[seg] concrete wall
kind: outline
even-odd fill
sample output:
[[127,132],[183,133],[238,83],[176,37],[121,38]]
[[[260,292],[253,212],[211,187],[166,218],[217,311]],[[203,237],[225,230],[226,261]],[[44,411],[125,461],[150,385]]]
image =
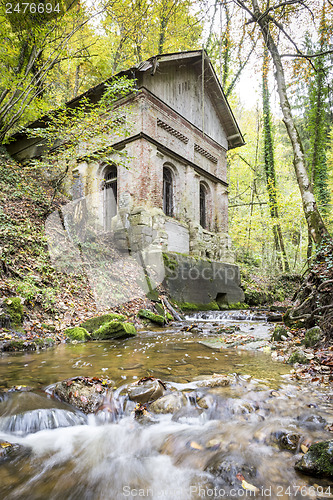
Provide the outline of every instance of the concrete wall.
[[223,304],[233,304],[244,301],[244,293],[240,286],[240,275],[238,266],[224,263],[195,258],[174,253],[167,253],[166,266],[166,276],[163,283],[171,298],[178,302],[187,302],[199,304],[206,304],[213,301]]

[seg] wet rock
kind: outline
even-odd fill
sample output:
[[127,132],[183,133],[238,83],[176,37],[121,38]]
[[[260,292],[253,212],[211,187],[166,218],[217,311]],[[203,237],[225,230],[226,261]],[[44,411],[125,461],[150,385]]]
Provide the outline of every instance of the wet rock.
[[113,384],[110,380],[106,382],[101,379],[84,377],[76,377],[74,378],[65,380],[56,384],[53,388],[52,393],[63,401],[74,406],[86,414],[94,412],[103,404],[105,396],[109,387]]
[[134,411],[134,416],[135,420],[139,422],[142,425],[149,425],[158,423],[158,420],[154,419],[151,414],[147,411],[146,405],[142,405],[138,403],[135,408]]
[[158,379],[151,377],[144,377],[138,381],[128,386],[127,390],[129,398],[133,401],[143,404],[145,403],[152,402],[161,397],[164,393],[166,388],[162,381]]
[[284,431],[279,431],[272,434],[271,434],[270,438],[270,442],[276,443],[281,450],[286,450],[290,451],[295,452],[297,451],[300,443],[301,437],[301,435],[297,433],[293,433]]
[[15,458],[18,454],[25,453],[29,453],[31,449],[27,448],[15,443],[15,444],[0,440],[0,463],[6,460],[11,458]]
[[319,343],[322,339],[324,335],[320,327],[316,326],[315,327],[308,329],[305,333],[304,341],[303,342],[306,347],[312,347]]
[[214,375],[210,378],[198,381],[197,384],[198,387],[208,387],[212,388],[217,387],[225,387],[230,385],[232,381],[231,377],[224,375],[216,374],[212,374]]
[[312,444],[306,454],[295,465],[295,469],[300,472],[304,474],[316,476],[325,477],[333,479],[333,440],[329,440]]
[[144,309],[140,309],[138,312],[138,317],[142,318],[147,319],[152,322],[161,326],[163,326],[165,323],[165,319],[162,315],[158,315],[154,313],[151,311]]
[[205,409],[209,409],[210,408],[214,405],[215,401],[214,397],[212,395],[208,394],[206,396],[200,397],[196,400],[196,404],[197,404],[199,408]]
[[95,339],[103,340],[123,338],[129,337],[136,336],[136,330],[134,324],[126,322],[112,321],[104,324],[100,327],[92,334]]
[[90,339],[90,335],[86,329],[81,327],[71,327],[73,328],[68,328],[64,330],[64,335],[71,340],[76,340],[74,341],[82,342],[86,341]]
[[241,459],[238,460],[232,457],[226,457],[225,453],[221,452],[214,455],[208,463],[205,470],[210,473],[218,477],[222,480],[224,484],[231,486],[240,486],[240,482],[239,477],[240,475],[244,477],[246,481],[251,481],[256,475],[256,467],[245,464]]
[[112,321],[118,321],[122,322],[126,320],[126,317],[123,315],[115,313],[108,313],[110,314],[106,314],[99,316],[94,317],[87,320],[80,325],[81,327],[86,329],[89,333],[93,333],[94,332],[104,324],[109,322]]
[[314,414],[310,415],[306,414],[298,417],[297,419],[301,424],[302,425],[307,427],[308,429],[313,430],[320,428],[324,428],[327,424],[327,422],[324,418],[319,415]]
[[187,404],[187,400],[184,394],[180,392],[174,392],[158,399],[150,405],[150,410],[155,413],[160,414],[174,413],[178,411]]

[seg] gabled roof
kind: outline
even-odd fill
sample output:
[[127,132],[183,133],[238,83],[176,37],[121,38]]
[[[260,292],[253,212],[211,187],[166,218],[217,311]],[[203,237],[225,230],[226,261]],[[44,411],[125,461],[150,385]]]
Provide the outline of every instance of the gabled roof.
[[[140,78],[140,73],[150,72],[153,76],[157,69],[171,63],[181,63],[192,64],[196,67],[198,72],[202,75],[202,66],[204,69],[204,81],[205,87],[212,97],[213,103],[220,120],[227,134],[228,148],[230,149],[244,145],[245,143],[244,139],[237,123],[206,51],[202,50],[190,51],[157,55],[150,58],[116,74],[105,81],[100,83],[78,96],[67,102],[66,106],[73,109],[79,105],[83,97],[88,99],[94,103],[99,101],[106,89],[106,86],[111,83],[115,77],[127,76],[130,78]],[[10,146],[25,138],[25,145],[22,150],[31,145],[39,142],[37,138],[31,139],[27,139],[25,132],[18,132],[11,137],[15,140],[7,146],[8,152],[17,153],[17,148]],[[41,128],[46,127],[49,120],[49,116],[45,115],[27,126],[26,128]]]

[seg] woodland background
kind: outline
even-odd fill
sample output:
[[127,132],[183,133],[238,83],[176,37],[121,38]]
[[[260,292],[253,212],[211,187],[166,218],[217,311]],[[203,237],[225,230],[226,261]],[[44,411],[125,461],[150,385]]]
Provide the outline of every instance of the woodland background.
[[[203,48],[208,52],[246,141],[246,146],[229,151],[229,214],[230,232],[238,263],[260,275],[303,274],[323,239],[332,230],[333,166],[333,106],[332,79],[333,53],[332,36],[333,4],[331,0],[243,1],[239,0],[119,0],[88,2],[51,1],[53,12],[33,12],[30,3],[26,13],[18,12],[14,2],[10,14],[6,2],[0,2],[0,142],[5,144],[13,133],[116,73],[154,55]],[[13,165],[9,174],[7,159],[1,168],[2,202],[25,196],[25,205],[30,199],[43,205],[46,197],[33,187],[39,185],[35,165],[26,165],[23,177],[19,165]],[[14,283],[21,276],[15,267],[18,261],[13,251],[14,240],[36,231],[23,213],[21,223],[0,207],[0,219],[5,229],[6,242],[1,249],[2,268]],[[285,126],[286,118],[280,109],[281,93],[276,54],[281,62],[293,124],[297,126],[296,146],[291,142]],[[18,293],[41,290],[48,308],[52,302],[52,287],[42,287],[36,276],[36,254],[35,264]],[[297,146],[303,153],[308,182],[305,191],[295,168]],[[322,220],[319,224],[305,208],[304,201],[312,191]],[[47,210],[57,199],[50,193]],[[329,255],[326,264],[331,271],[333,264]],[[52,183],[59,187],[61,176]],[[34,234],[34,242],[44,236]],[[44,272],[48,269],[44,255]]]

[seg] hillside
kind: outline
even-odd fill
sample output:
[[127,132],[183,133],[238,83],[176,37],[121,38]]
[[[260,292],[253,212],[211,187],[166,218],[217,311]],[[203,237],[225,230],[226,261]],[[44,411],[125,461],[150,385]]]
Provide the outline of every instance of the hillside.
[[[49,214],[70,201],[65,195],[58,193],[54,196],[54,189],[51,182],[44,179],[40,172],[28,167],[23,167],[8,156],[6,151],[3,147],[0,151],[0,278],[0,297],[20,296],[24,302],[25,316],[24,328],[29,332],[42,334],[47,324],[59,332],[66,327],[79,324],[85,319],[95,314],[98,310],[91,285],[85,272],[74,271],[67,273],[60,272],[53,267],[50,259],[45,231],[45,222]],[[115,311],[133,315],[142,307],[149,305],[147,299],[138,299],[111,309]],[[130,288],[127,280],[125,285]],[[110,284],[104,283],[105,288]],[[129,277],[123,276],[124,280]]]

